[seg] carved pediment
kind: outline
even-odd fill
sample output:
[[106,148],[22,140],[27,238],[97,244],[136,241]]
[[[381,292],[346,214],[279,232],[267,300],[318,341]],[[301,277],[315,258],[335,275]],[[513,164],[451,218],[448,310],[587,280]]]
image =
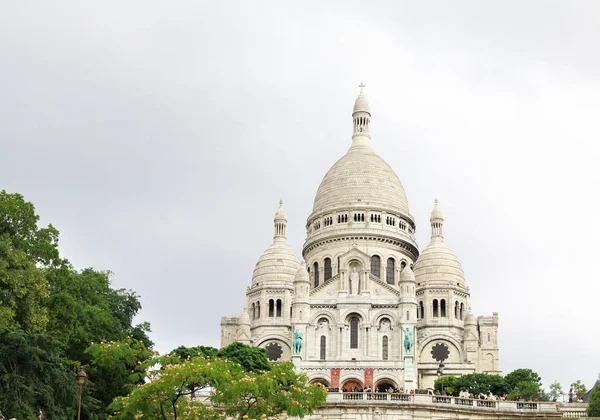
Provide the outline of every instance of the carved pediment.
[[340,278],[339,274],[319,285],[318,287],[311,290],[310,295],[311,299],[330,299],[337,296],[338,292],[340,288]]

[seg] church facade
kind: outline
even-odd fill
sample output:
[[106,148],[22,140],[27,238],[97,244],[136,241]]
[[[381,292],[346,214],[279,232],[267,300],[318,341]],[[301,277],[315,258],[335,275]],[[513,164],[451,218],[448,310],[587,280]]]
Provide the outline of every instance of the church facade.
[[475,372],[500,374],[498,350],[498,315],[474,317],[470,310],[470,295],[459,260],[444,242],[443,216],[436,200],[430,219],[431,237],[429,244],[420,252],[415,239],[415,221],[410,213],[404,188],[392,168],[373,151],[369,130],[371,114],[367,99],[362,90],[354,105],[352,142],[346,154],[337,161],[325,175],[317,191],[312,211],[306,222],[307,235],[302,251],[303,263],[286,243],[287,218],[281,201],[274,218],[274,242],[259,259],[246,294],[248,304],[240,316],[221,318],[221,347],[236,341],[265,348],[270,361],[293,360],[298,369],[307,373],[309,380],[329,387],[349,390],[368,388],[384,391],[390,388],[407,390],[432,388],[441,368],[444,375],[462,375]]

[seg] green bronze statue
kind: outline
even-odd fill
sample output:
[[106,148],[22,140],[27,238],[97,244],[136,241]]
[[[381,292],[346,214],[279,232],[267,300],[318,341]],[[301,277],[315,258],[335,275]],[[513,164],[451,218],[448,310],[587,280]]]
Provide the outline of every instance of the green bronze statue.
[[303,337],[302,338],[302,333],[296,328],[293,333],[294,337],[293,338],[293,351],[294,355],[299,355],[301,351],[302,347]]
[[411,332],[409,328],[405,328],[404,349],[405,347],[406,354],[412,354],[413,344],[412,332]]

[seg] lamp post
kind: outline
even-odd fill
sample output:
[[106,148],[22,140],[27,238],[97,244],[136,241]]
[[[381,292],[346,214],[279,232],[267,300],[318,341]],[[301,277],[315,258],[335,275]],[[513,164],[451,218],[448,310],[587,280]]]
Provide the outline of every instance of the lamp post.
[[[438,378],[440,378],[442,377],[444,372],[443,372],[445,365],[442,363],[444,362],[440,362],[438,367],[437,374]],[[441,393],[443,397],[443,381],[441,381]]]
[[78,406],[78,414],[77,419],[80,420],[81,414],[81,410],[82,392],[87,376],[82,367],[79,371],[75,377],[76,383],[79,387]]

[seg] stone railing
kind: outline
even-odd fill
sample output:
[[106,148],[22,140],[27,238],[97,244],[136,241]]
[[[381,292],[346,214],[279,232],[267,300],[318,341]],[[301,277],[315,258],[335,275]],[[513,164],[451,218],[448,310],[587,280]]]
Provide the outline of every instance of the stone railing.
[[469,399],[444,396],[403,394],[391,393],[348,392],[330,392],[327,397],[327,405],[344,404],[360,404],[387,405],[408,404],[418,406],[441,407],[451,407],[458,410],[470,410],[500,412],[506,412],[508,411],[526,413],[553,413],[558,417],[562,417],[556,403],[546,402],[526,402],[499,400],[489,400]]

